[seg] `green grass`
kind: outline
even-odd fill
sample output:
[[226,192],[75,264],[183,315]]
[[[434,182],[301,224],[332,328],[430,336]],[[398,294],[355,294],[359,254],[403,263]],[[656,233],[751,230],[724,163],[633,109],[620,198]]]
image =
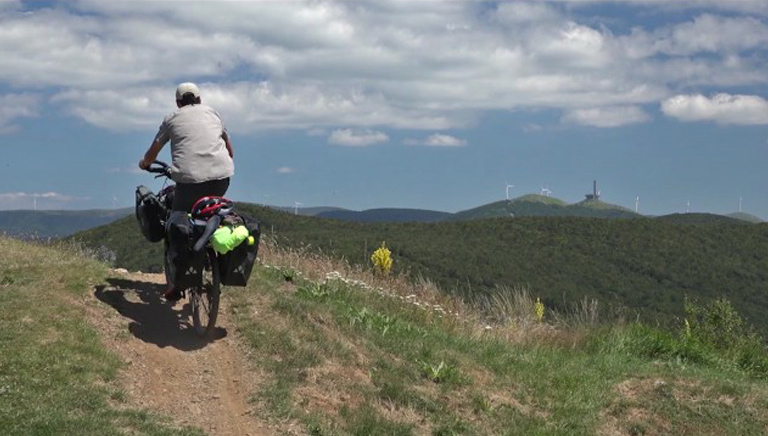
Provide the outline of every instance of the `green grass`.
[[[642,324],[591,325],[574,321],[566,328],[538,323],[513,322],[487,330],[471,319],[462,320],[339,280],[311,281],[306,278],[321,275],[292,264],[289,269],[257,266],[247,288],[224,288],[234,325],[223,326],[244,339],[248,357],[261,374],[251,400],[262,418],[279,426],[287,422],[299,422],[305,435],[584,435],[607,434],[650,435],[762,435],[768,427],[768,383],[765,376],[766,351],[762,343],[757,344],[736,313],[725,301],[690,308],[690,332],[662,330]],[[199,430],[174,428],[167,419],[129,406],[117,381],[122,362],[102,347],[98,334],[85,321],[81,301],[108,273],[105,266],[72,252],[72,248],[48,248],[2,239],[4,249],[0,254],[0,427],[3,435],[199,435]]]
[[256,365],[272,374],[256,397],[275,418],[292,418],[304,423],[309,434],[336,435],[391,434],[414,435],[591,435],[614,431],[620,434],[741,435],[762,434],[768,424],[768,386],[754,373],[716,358],[717,351],[700,344],[686,344],[684,337],[641,325],[618,325],[588,329],[568,338],[569,332],[543,334],[513,343],[501,333],[485,332],[467,324],[339,281],[313,282],[302,279],[286,285],[282,270],[258,268],[249,288],[229,294],[237,315],[238,325],[255,352]]
[[31,435],[202,435],[198,430],[173,428],[164,420],[145,411],[130,408],[125,403],[125,395],[115,380],[122,362],[103,347],[95,330],[84,321],[84,309],[74,302],[85,297],[91,285],[104,278],[107,271],[104,266],[77,254],[70,248],[47,248],[0,238],[3,248],[0,252],[0,430],[4,436]]

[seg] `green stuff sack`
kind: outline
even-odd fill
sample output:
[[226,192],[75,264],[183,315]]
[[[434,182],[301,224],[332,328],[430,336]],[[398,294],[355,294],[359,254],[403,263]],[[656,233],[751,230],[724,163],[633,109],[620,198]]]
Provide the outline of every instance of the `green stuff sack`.
[[233,250],[249,237],[249,231],[245,225],[240,225],[235,227],[227,226],[221,227],[215,231],[211,239],[211,243],[215,251],[216,251],[220,254],[225,254]]

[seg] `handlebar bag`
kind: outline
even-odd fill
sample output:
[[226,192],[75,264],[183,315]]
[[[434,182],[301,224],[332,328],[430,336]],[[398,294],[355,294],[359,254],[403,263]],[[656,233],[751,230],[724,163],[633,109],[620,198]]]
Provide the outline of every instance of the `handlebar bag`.
[[150,242],[158,242],[163,239],[165,232],[163,221],[165,210],[154,193],[148,188],[142,185],[137,187],[135,195],[136,209],[136,217],[143,236]]
[[230,251],[225,254],[219,256],[219,265],[221,277],[221,284],[229,286],[246,286],[248,282],[252,269],[257,257],[261,233],[259,223],[254,219],[241,216],[248,231],[249,237]]

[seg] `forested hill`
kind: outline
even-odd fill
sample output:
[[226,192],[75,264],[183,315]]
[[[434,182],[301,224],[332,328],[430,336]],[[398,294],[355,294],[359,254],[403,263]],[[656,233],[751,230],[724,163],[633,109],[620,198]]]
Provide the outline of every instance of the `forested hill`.
[[510,200],[499,201],[464,211],[458,212],[451,217],[452,220],[468,220],[501,217],[553,216],[565,216],[607,218],[637,218],[642,216],[623,207],[597,200],[591,200],[570,204],[558,199],[534,194],[530,194]]
[[[435,223],[358,223],[299,216],[262,207],[241,204],[239,209],[260,219],[267,234],[274,232],[283,246],[307,246],[361,264],[367,264],[371,252],[384,240],[392,251],[397,270],[431,278],[449,292],[484,292],[497,286],[528,286],[549,305],[562,307],[588,297],[612,304],[625,305],[650,320],[658,316],[666,319],[682,315],[684,298],[706,298],[726,296],[743,314],[768,332],[768,224],[735,225],[730,222],[712,222],[705,224],[690,224],[653,219],[611,220],[569,217],[535,217]],[[95,247],[107,247],[115,252],[118,266],[134,269],[160,271],[161,244],[144,243],[133,216],[112,224],[78,234],[78,238]]]
[[346,221],[371,222],[436,222],[441,221],[453,216],[453,214],[436,211],[416,209],[383,208],[385,209],[371,209],[363,211],[337,210],[327,211],[314,215],[321,218],[328,218]]
[[685,224],[719,224],[742,225],[748,225],[755,224],[756,222],[737,217],[736,217],[705,213],[676,213],[657,217],[654,219],[672,223]]

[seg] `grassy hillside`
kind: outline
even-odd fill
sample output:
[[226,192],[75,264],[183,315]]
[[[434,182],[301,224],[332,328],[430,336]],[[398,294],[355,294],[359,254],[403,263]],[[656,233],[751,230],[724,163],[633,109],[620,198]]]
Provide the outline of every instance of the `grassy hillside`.
[[725,216],[753,223],[759,223],[763,222],[763,220],[757,216],[742,212],[731,213]]
[[[739,329],[738,318],[726,304],[698,308],[702,317],[690,317],[689,329],[668,333],[640,324],[592,324],[575,317],[557,317],[548,306],[539,320],[532,298],[518,292],[505,308],[503,322],[488,327],[476,323],[472,309],[393,278],[378,278],[317,256],[302,256],[265,246],[262,255],[270,264],[256,267],[248,288],[226,289],[223,296],[234,324],[221,326],[242,341],[245,363],[260,371],[250,393],[251,413],[270,423],[275,434],[356,436],[427,435],[528,436],[649,435],[672,434],[683,436],[761,435],[768,426],[768,355]],[[99,334],[84,315],[86,305],[124,318],[125,335],[135,335],[129,315],[94,298],[92,287],[118,278],[122,286],[112,292],[134,293],[131,282],[112,275],[106,268],[67,248],[52,249],[1,239],[4,249],[0,254],[0,404],[0,427],[5,435],[203,435],[199,430],[179,427],[129,403],[121,385],[121,360],[103,347]],[[182,320],[157,325],[164,330],[183,335]],[[201,390],[200,405],[221,401]],[[195,352],[166,349],[160,353]]]
[[[572,216],[583,216],[587,217],[591,216],[595,217],[612,218],[638,218],[640,215],[624,207],[608,203],[598,200],[585,200],[567,207],[573,211]],[[598,216],[594,214],[598,212]]]
[[[118,267],[128,268],[133,271],[154,272],[163,272],[163,242],[150,243],[142,235],[135,216],[129,216],[110,224],[83,231],[71,236],[68,240],[81,242],[97,253],[101,260],[107,261]],[[274,212],[282,215],[291,216],[286,213]],[[270,210],[266,208],[259,208],[265,210]]]
[[12,236],[29,238],[34,237],[40,238],[57,237],[64,237],[80,231],[109,223],[133,213],[133,208],[109,210],[47,211],[14,210],[10,211],[0,211],[0,232]]
[[[275,378],[255,396],[279,417],[291,417],[306,423],[309,435],[633,435],[676,434],[683,435],[762,434],[768,418],[762,408],[768,399],[764,381],[740,370],[725,370],[707,358],[706,345],[699,349],[696,341],[678,333],[672,335],[641,325],[591,326],[563,319],[564,324],[542,324],[536,320],[533,301],[521,294],[509,306],[505,325],[486,328],[441,315],[428,301],[403,302],[405,294],[424,298],[422,291],[406,288],[387,294],[395,282],[368,282],[385,288],[383,295],[351,283],[374,279],[342,270],[340,275],[325,275],[330,266],[315,258],[304,258],[268,252],[263,256],[275,267],[259,270],[253,287],[231,294],[242,331],[256,354],[257,365]],[[302,270],[304,279],[281,284],[287,271]],[[696,337],[699,325],[693,322],[690,338]],[[764,357],[766,352],[757,346],[755,353]],[[544,318],[555,319],[549,311]]]
[[584,201],[570,205],[563,201],[555,198],[534,194],[530,194],[510,200],[496,202],[454,214],[450,219],[459,221],[503,217],[555,216],[566,216],[608,218],[637,218],[639,215],[625,208],[600,201]]
[[109,272],[105,265],[97,263],[71,247],[47,248],[0,236],[0,331],[0,433],[4,436],[73,436],[134,435],[157,436],[203,436],[199,431],[169,425],[166,419],[156,416],[152,410],[142,410],[126,403],[126,392],[117,380],[123,361],[104,348],[96,328],[86,322],[85,307],[79,302],[92,297],[92,286],[103,281]]
[[[764,331],[768,331],[768,295],[764,290],[768,288],[768,225],[732,225],[730,221],[705,224],[684,224],[654,219],[612,220],[566,217],[535,217],[439,223],[350,223],[293,215],[255,206],[241,205],[243,211],[260,218],[267,234],[275,233],[286,248],[306,246],[366,266],[372,251],[384,240],[393,252],[396,271],[409,271],[413,277],[424,276],[436,282],[446,291],[462,294],[486,294],[501,286],[528,286],[550,306],[563,308],[586,297],[598,299],[604,305],[626,306],[646,319],[668,322],[681,316],[685,298],[709,299],[725,295],[752,322]],[[78,238],[103,252],[114,252],[116,265],[132,269],[160,271],[162,245],[144,243],[134,219],[129,218],[108,226],[81,233]]]

